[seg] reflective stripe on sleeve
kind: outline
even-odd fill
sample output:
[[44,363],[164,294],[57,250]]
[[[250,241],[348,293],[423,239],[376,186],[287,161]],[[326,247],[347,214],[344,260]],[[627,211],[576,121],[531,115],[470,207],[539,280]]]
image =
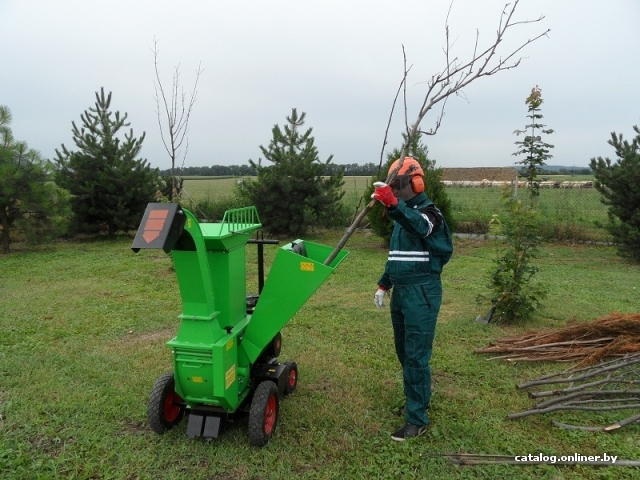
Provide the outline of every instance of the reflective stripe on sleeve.
[[431,234],[433,230],[433,224],[429,218],[427,214],[422,213],[422,216],[428,224],[428,226],[429,226],[427,235],[425,235],[425,238]]
[[388,261],[395,261],[418,262],[429,262],[429,252],[425,251],[389,251]]

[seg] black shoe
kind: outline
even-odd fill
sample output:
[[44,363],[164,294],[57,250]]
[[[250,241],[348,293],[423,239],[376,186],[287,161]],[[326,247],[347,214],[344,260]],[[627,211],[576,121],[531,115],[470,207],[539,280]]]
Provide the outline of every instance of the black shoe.
[[406,423],[399,430],[392,434],[391,438],[396,441],[403,441],[409,438],[417,437],[426,433],[427,429],[427,425],[419,426],[414,425]]

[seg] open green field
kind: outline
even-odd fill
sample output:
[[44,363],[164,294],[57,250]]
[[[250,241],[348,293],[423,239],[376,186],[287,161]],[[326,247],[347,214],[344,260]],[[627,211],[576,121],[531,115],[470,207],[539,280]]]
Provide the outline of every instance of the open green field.
[[[573,189],[558,188],[552,189],[540,189],[538,205],[548,236],[558,239],[601,241],[611,241],[610,236],[597,224],[606,224],[608,220],[606,207],[600,202],[601,195],[593,188]],[[472,233],[487,233],[489,222],[494,214],[501,215],[504,207],[501,201],[503,193],[502,188],[472,188],[448,187],[447,192],[451,201],[459,232]],[[195,200],[211,200],[218,201],[232,195],[234,187],[240,179],[226,177],[186,177],[184,187]],[[361,198],[371,181],[370,177],[358,176],[345,177],[343,201],[352,213],[358,205],[366,205],[368,198],[361,202]],[[561,181],[565,179],[575,181],[582,181],[590,178],[583,176],[544,176],[552,180]]]
[[196,200],[209,200],[218,201],[233,195],[233,189],[241,179],[240,177],[185,177],[183,188]]
[[[163,437],[149,431],[145,407],[153,383],[160,374],[171,369],[171,350],[164,345],[177,331],[180,299],[170,257],[159,251],[130,252],[130,237],[64,242],[33,249],[17,246],[15,254],[0,256],[0,478],[7,479],[233,479],[442,478],[639,479],[639,469],[616,467],[495,465],[458,468],[434,453],[585,455],[617,455],[621,459],[640,459],[640,425],[633,424],[612,433],[569,431],[552,427],[552,419],[570,423],[598,425],[627,416],[628,412],[615,414],[567,413],[507,420],[505,415],[529,408],[533,402],[514,385],[570,365],[490,362],[472,351],[499,337],[519,335],[533,328],[564,326],[569,320],[588,321],[612,312],[637,313],[640,268],[623,263],[612,247],[549,245],[542,250],[540,278],[550,289],[546,310],[529,326],[479,325],[474,318],[488,307],[475,305],[475,296],[484,290],[496,253],[497,243],[455,239],[455,255],[443,274],[444,300],[437,330],[433,361],[434,391],[430,430],[426,436],[399,444],[390,440],[390,433],[403,422],[389,411],[401,398],[401,372],[394,354],[389,312],[373,307],[374,286],[388,254],[377,239],[366,233],[356,233],[346,245],[351,254],[284,329],[283,360],[296,360],[301,376],[297,391],[282,402],[278,429],[268,445],[261,449],[249,446],[246,418],[240,418],[214,442],[187,439],[184,422]],[[256,248],[248,245],[248,290],[256,292]],[[309,239],[334,246],[343,232],[326,232]],[[268,266],[277,247],[266,247]]]
[[[184,184],[184,188],[196,201],[208,199],[216,201],[233,195],[233,191],[238,182],[241,181],[241,177],[185,177]],[[345,195],[344,199],[346,204],[355,206],[359,200],[366,188],[370,183],[370,177],[358,176],[352,176],[350,177],[345,177],[345,184],[343,188]]]

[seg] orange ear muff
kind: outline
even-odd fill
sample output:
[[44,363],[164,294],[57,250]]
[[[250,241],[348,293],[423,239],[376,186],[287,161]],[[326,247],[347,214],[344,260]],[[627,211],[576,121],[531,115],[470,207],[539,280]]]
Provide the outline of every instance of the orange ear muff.
[[411,177],[411,181],[412,191],[417,194],[418,193],[422,193],[425,189],[423,177],[419,175],[415,175]]

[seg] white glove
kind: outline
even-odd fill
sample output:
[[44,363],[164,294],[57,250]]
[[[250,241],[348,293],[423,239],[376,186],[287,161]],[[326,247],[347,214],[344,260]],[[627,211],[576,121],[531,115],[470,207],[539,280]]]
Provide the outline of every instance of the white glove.
[[379,288],[374,295],[374,302],[376,306],[380,309],[384,307],[384,297],[387,292],[387,290],[380,288]]

